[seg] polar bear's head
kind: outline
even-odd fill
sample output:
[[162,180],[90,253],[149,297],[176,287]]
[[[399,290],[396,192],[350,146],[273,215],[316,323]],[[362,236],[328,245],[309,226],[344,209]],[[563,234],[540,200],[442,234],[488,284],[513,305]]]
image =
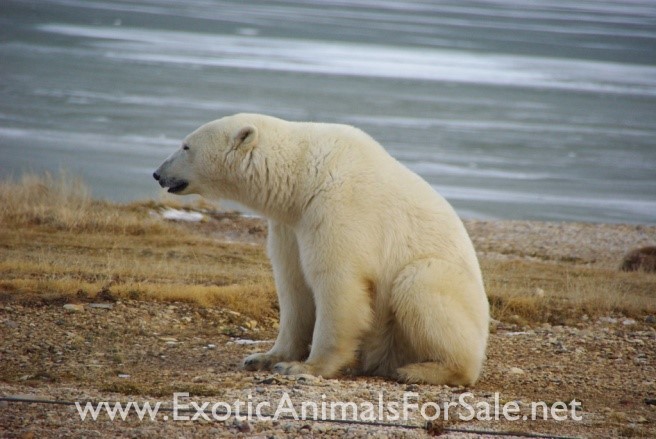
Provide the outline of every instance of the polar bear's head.
[[202,126],[186,137],[180,148],[164,161],[152,175],[163,188],[167,188],[168,192],[181,195],[196,194],[210,198],[233,198],[239,192],[240,178],[244,173],[244,164],[253,160],[253,151],[258,144],[259,132],[252,119],[246,115],[235,115],[210,122]]

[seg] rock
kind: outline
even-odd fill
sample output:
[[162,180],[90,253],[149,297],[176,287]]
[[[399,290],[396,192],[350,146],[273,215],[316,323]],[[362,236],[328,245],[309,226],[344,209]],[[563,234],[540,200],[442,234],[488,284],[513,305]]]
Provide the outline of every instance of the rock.
[[650,315],[645,318],[645,322],[649,324],[656,324],[656,316],[652,315]]
[[299,383],[311,384],[316,383],[320,380],[319,378],[309,374],[298,374],[300,375],[295,375],[295,380]]
[[114,305],[115,304],[109,303],[92,303],[88,305],[89,307],[99,309],[106,309],[110,310],[113,309]]
[[624,257],[620,267],[621,271],[633,271],[656,272],[656,246],[645,246],[647,247],[637,248],[627,253]]
[[266,384],[264,385],[272,384],[276,385],[283,384],[283,382],[281,380],[274,376],[270,376],[257,382],[259,384]]
[[79,304],[66,304],[62,306],[65,310],[73,312],[80,312],[84,311],[84,306]]
[[176,342],[177,344],[177,339],[173,337],[159,337],[160,340],[166,342]]
[[121,378],[126,379],[130,378],[130,375],[128,374],[118,374],[118,377]]
[[235,425],[238,431],[244,433],[248,433],[252,431],[252,427],[250,423],[249,422],[245,420],[246,421],[235,421]]
[[214,344],[208,344],[206,347],[206,348],[211,350],[216,349],[216,345]]
[[516,367],[511,367],[509,371],[511,372],[509,373],[520,375],[525,374],[525,372],[523,369]]
[[14,329],[18,327],[18,324],[15,322],[11,320],[6,320],[5,322],[4,320],[4,325],[10,328]]
[[583,329],[579,331],[579,336],[582,338],[592,338],[594,335],[593,331],[592,331],[588,329]]
[[630,318],[627,318],[622,321],[622,323],[623,325],[628,326],[636,324],[636,322],[635,320]]

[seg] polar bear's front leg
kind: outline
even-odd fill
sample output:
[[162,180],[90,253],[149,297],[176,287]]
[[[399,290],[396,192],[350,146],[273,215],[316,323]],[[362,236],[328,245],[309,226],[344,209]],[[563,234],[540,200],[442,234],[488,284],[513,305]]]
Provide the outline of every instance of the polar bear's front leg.
[[275,343],[271,350],[265,353],[258,353],[248,356],[244,361],[244,367],[248,370],[270,369],[272,365],[282,361],[296,361],[303,360],[307,357],[315,320],[315,306],[312,292],[304,278],[300,262],[298,245],[293,230],[282,224],[269,221],[268,238],[268,252],[272,263],[279,303],[280,313],[280,326],[278,335]]
[[353,363],[363,335],[370,329],[372,320],[371,299],[367,290],[367,283],[361,280],[357,280],[339,270],[324,274],[325,280],[313,279],[317,312],[317,318],[314,330],[310,355],[305,362],[292,361],[279,363],[274,366],[273,371],[284,374],[309,374],[330,377],[339,373],[341,369]]

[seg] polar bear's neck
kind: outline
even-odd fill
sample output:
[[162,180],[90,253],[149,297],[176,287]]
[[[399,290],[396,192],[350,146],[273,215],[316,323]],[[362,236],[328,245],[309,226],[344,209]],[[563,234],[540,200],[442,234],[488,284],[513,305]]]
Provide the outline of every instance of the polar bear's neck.
[[[266,144],[254,148],[241,162],[237,170],[238,181],[233,190],[232,198],[269,218],[288,224],[293,224],[298,221],[324,176],[325,161],[330,152],[319,152],[315,141],[305,135],[285,133],[277,133],[267,136]],[[289,138],[295,138],[296,142],[290,145]]]

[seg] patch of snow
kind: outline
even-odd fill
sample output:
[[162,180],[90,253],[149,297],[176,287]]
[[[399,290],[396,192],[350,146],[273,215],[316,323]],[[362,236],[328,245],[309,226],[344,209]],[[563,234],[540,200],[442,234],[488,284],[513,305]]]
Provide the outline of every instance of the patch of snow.
[[167,208],[161,212],[161,216],[165,219],[175,221],[180,221],[199,222],[204,219],[204,214],[197,212],[193,212],[176,209],[171,208]]
[[272,341],[266,340],[260,340],[240,339],[232,339],[234,340],[228,342],[227,344],[250,345],[255,344],[269,343]]

